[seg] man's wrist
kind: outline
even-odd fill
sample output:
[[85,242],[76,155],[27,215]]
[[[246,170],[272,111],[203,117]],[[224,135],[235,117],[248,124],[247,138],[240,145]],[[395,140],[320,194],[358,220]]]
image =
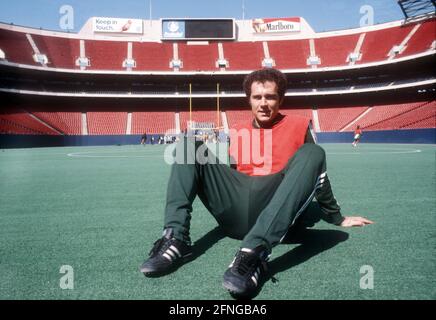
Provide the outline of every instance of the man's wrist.
[[339,220],[338,218],[338,221],[334,223],[335,225],[340,226],[345,219],[345,217],[341,216]]
[[336,225],[340,225],[345,219],[345,218],[340,212],[329,214],[327,217],[326,221],[332,224]]

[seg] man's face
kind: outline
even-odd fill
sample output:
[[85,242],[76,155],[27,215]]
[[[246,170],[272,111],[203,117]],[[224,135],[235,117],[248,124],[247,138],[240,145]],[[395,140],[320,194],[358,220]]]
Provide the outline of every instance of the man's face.
[[267,81],[263,83],[259,82],[253,82],[251,86],[251,94],[249,98],[249,101],[253,114],[258,125],[262,127],[271,125],[278,113],[281,102],[278,93],[278,89],[276,83],[271,81]]

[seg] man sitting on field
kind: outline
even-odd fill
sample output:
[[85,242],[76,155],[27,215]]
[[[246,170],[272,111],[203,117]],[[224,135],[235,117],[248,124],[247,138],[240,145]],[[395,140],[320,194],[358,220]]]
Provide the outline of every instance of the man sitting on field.
[[243,86],[254,117],[231,130],[230,153],[234,166],[230,167],[214,158],[212,152],[206,152],[208,161],[198,159],[198,149],[205,146],[202,143],[186,137],[176,146],[176,154],[183,153],[187,162],[173,164],[168,185],[163,237],[155,242],[149,257],[142,265],[140,269],[146,276],[155,276],[167,273],[179,265],[192,254],[189,234],[192,204],[197,195],[225,232],[231,237],[242,239],[241,245],[228,269],[224,274],[223,286],[233,294],[239,296],[251,296],[257,291],[267,271],[267,260],[274,246],[280,243],[295,222],[315,197],[328,222],[344,227],[363,226],[373,222],[361,217],[345,217],[341,215],[340,208],[333,195],[326,169],[326,159],[324,150],[315,143],[310,126],[310,120],[306,118],[280,114],[279,108],[283,101],[287,85],[286,77],[279,71],[274,69],[263,69],[251,73],[245,78]]

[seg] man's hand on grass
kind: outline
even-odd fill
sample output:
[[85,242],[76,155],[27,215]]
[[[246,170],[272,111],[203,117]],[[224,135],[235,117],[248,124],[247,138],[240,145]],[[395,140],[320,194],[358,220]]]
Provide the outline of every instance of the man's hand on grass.
[[363,217],[352,217],[348,216],[350,217],[345,217],[345,218],[340,225],[342,227],[349,227],[360,226],[364,226],[368,224],[373,224],[374,222],[367,219]]

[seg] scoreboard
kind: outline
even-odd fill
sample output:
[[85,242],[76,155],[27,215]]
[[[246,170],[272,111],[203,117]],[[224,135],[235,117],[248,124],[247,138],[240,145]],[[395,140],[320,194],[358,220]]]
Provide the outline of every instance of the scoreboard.
[[162,40],[235,40],[235,23],[234,19],[226,19],[161,19],[162,34],[161,35]]

